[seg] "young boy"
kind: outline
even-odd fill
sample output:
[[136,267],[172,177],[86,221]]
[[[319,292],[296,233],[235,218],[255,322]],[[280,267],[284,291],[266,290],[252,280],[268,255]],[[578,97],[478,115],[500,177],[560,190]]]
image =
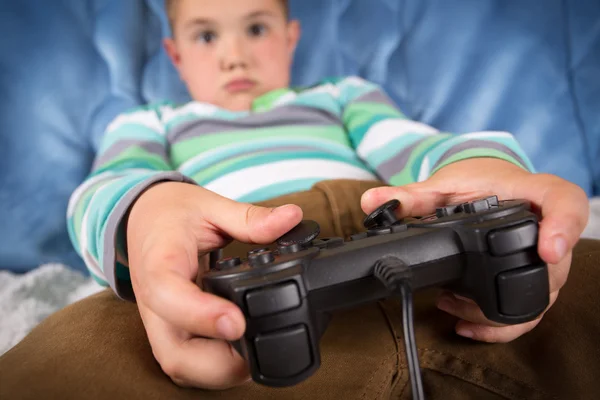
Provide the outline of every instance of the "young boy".
[[[391,197],[401,199],[403,216],[426,214],[439,205],[494,193],[503,198],[526,198],[540,208],[543,218],[538,251],[551,266],[551,304],[567,278],[571,251],[587,220],[587,201],[582,190],[558,177],[531,174],[533,167],[512,136],[503,132],[483,132],[452,136],[406,118],[377,86],[356,77],[326,80],[310,88],[289,89],[291,63],[300,32],[298,21],[289,21],[285,0],[172,0],[166,2],[174,37],[165,40],[165,48],[194,100],[186,105],[153,104],[120,116],[108,128],[92,174],[73,194],[67,218],[73,243],[98,281],[109,284],[121,298],[136,300],[154,355],[164,370],[178,385],[208,388],[226,388],[240,384],[249,378],[244,360],[225,342],[242,336],[246,324],[240,310],[229,302],[202,292],[194,282],[200,270],[198,256],[227,243],[230,238],[250,243],[269,243],[301,221],[303,211],[293,204],[271,210],[247,204],[309,189],[316,183],[328,179],[382,180],[392,186],[368,190],[362,197],[362,208],[367,213]],[[461,319],[455,328],[460,335],[484,341],[509,341],[532,329],[540,320],[516,326],[500,326],[487,321],[477,306],[467,300],[444,293],[437,306]]]

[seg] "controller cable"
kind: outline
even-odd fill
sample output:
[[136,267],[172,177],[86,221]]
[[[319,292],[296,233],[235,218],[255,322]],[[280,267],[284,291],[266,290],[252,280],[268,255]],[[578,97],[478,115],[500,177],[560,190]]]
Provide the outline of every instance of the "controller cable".
[[403,261],[396,257],[390,256],[385,256],[377,261],[374,267],[373,275],[385,285],[387,289],[394,293],[399,294],[402,300],[402,313],[404,340],[405,349],[411,382],[413,400],[425,400],[424,394],[414,331],[412,292],[410,282],[412,277],[412,273],[410,269]]

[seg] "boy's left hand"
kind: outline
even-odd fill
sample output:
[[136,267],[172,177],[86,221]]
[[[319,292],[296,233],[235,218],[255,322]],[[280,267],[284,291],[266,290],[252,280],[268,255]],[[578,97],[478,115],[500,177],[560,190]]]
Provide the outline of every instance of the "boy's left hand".
[[[401,202],[400,213],[402,217],[432,214],[436,207],[470,200],[495,194],[500,199],[524,199],[530,201],[533,208],[541,217],[538,246],[538,251],[542,259],[549,264],[550,308],[556,300],[560,289],[566,283],[571,261],[572,251],[587,223],[589,210],[589,202],[585,193],[580,187],[556,176],[547,174],[532,174],[517,166],[504,160],[491,158],[473,158],[454,163],[440,169],[426,181],[398,187],[381,187],[369,190],[363,194],[361,205],[364,212],[368,214],[380,205],[394,197]],[[445,292],[438,298],[437,307],[461,319],[456,326],[456,332],[463,336],[486,342],[507,342],[515,339],[534,328],[540,322],[543,314],[535,320],[517,325],[502,325],[488,320],[473,301]]]

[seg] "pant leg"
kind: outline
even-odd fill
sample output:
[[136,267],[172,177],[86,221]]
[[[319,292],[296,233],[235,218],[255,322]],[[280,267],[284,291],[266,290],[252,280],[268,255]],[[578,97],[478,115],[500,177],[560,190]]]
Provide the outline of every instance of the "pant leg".
[[[269,388],[250,382],[237,388],[225,391],[208,391],[178,388],[163,373],[153,356],[135,304],[119,300],[108,290],[69,306],[50,317],[37,327],[20,343],[0,358],[0,399],[145,399],[388,399],[397,375],[399,348],[383,309],[379,304],[373,304],[343,312],[336,313],[320,343],[322,360],[321,368],[308,380],[292,388]],[[349,219],[351,213],[361,213],[348,199],[341,205],[330,203],[336,200],[327,187],[284,197],[262,204],[269,205],[296,203],[304,209],[305,217],[318,221],[322,229],[322,236],[340,236],[348,232],[347,221],[361,221],[360,215]],[[351,184],[347,182],[332,188],[341,198],[350,197],[358,201],[363,190],[373,186],[374,182]]]

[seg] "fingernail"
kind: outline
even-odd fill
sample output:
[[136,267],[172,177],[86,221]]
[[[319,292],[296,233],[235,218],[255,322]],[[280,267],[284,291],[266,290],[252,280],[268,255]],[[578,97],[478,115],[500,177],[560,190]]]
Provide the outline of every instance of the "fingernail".
[[447,312],[451,312],[452,311],[454,307],[452,302],[448,299],[443,298],[438,301],[437,306],[440,309]]
[[216,325],[217,332],[224,338],[230,340],[235,340],[237,337],[237,330],[234,322],[232,318],[227,315],[223,315],[217,320]]
[[474,337],[474,333],[470,330],[466,329],[458,329],[457,332],[458,335],[468,338],[472,338]]
[[558,235],[553,238],[553,244],[554,250],[558,257],[561,259],[565,257],[567,252],[567,242],[562,236]]

